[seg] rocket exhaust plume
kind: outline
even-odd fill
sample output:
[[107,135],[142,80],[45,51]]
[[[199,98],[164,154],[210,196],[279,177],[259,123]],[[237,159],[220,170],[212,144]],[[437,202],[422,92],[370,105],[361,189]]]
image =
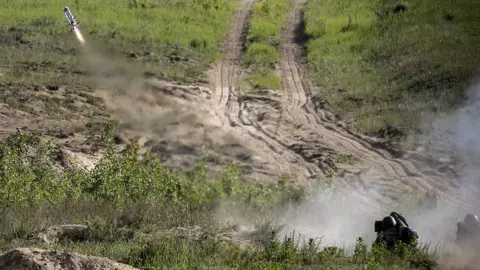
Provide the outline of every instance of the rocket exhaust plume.
[[68,7],[64,7],[63,11],[66,18],[69,24],[72,26],[78,40],[83,44],[85,44],[85,40],[84,40],[83,36],[78,28],[78,23],[79,23],[72,14],[69,8]]
[[83,44],[85,44],[85,40],[82,34],[78,28],[76,26],[74,29],[77,39]]

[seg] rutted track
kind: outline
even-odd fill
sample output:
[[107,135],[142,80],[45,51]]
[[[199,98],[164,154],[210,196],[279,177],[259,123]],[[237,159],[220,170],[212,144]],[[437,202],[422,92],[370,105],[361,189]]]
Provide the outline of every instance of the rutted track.
[[256,0],[239,1],[239,6],[233,20],[231,30],[223,48],[223,54],[224,58],[216,65],[214,72],[214,85],[213,100],[217,115],[222,119],[223,125],[226,131],[238,138],[246,148],[250,149],[253,154],[262,158],[264,162],[269,163],[269,167],[274,171],[278,173],[287,173],[300,176],[303,178],[310,178],[315,177],[318,173],[318,168],[314,165],[304,161],[301,157],[285,148],[283,145],[265,135],[253,126],[246,118],[242,116],[242,104],[241,100],[234,92],[234,81],[236,77],[237,67],[240,62],[240,56],[243,49],[249,14]]
[[[213,102],[217,112],[223,120],[223,125],[226,130],[241,137],[244,145],[254,153],[274,166],[277,172],[289,172],[302,179],[324,177],[329,170],[336,167],[327,157],[336,152],[355,155],[359,160],[355,167],[348,165],[340,167],[345,172],[340,184],[347,188],[362,189],[371,194],[373,201],[384,203],[395,197],[398,192],[407,192],[415,190],[426,190],[434,188],[447,192],[454,185],[439,173],[432,169],[427,176],[411,162],[395,158],[387,151],[375,145],[375,140],[339,127],[328,118],[328,113],[316,107],[312,101],[309,89],[301,75],[299,61],[300,51],[296,43],[296,34],[301,22],[301,12],[306,0],[293,0],[294,7],[288,17],[288,23],[282,34],[283,42],[281,57],[281,66],[284,89],[284,100],[265,97],[240,96],[234,87],[234,83],[242,49],[249,14],[255,0],[246,0],[241,2],[233,23],[232,30],[224,46],[224,59],[215,67],[214,97]],[[281,115],[275,121],[279,123],[279,127],[274,131],[259,121],[254,108]],[[464,203],[445,193],[449,202]]]
[[[451,185],[441,174],[435,173],[427,176],[413,164],[406,160],[397,159],[383,149],[372,146],[372,140],[333,125],[326,118],[327,113],[317,109],[311,101],[311,94],[306,81],[301,77],[299,61],[300,51],[296,43],[297,33],[301,23],[301,12],[307,0],[294,0],[292,12],[289,14],[287,26],[283,34],[283,48],[281,56],[281,67],[284,80],[285,102],[285,109],[294,121],[315,130],[317,134],[322,135],[322,142],[331,148],[353,154],[361,159],[364,168],[375,168],[378,180],[358,178],[363,182],[371,181],[367,186],[376,187],[385,186],[385,193],[393,192],[401,187],[412,190],[425,190],[433,188],[444,191]],[[387,180],[389,188],[385,185]]]

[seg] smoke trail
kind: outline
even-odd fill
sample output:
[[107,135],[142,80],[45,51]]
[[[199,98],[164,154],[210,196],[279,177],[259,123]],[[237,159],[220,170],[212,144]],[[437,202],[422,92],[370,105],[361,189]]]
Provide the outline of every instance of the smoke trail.
[[85,41],[83,36],[78,28],[79,27],[74,27],[74,29],[77,39],[83,44],[85,44]]

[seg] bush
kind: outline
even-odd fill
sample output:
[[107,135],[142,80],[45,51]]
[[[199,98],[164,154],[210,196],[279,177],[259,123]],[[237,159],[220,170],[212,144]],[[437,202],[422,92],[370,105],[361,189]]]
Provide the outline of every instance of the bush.
[[187,207],[192,210],[213,207],[223,200],[247,204],[255,208],[261,208],[271,204],[281,203],[286,197],[281,197],[296,190],[295,186],[280,182],[261,187],[252,182],[248,182],[243,179],[240,171],[234,163],[227,166],[217,179],[212,179],[207,176],[207,166],[202,158],[194,168],[181,173],[175,173],[156,156],[150,153],[140,156],[138,145],[132,142],[128,142],[122,153],[116,153],[114,141],[110,125],[107,125],[102,136],[105,154],[96,167],[87,173],[79,168],[70,168],[65,171],[58,171],[55,167],[58,148],[51,142],[43,142],[37,134],[17,134],[10,137],[0,146],[0,185],[0,207],[5,208],[16,206],[24,206],[29,207],[45,203],[55,204],[67,201],[72,202],[81,198],[112,204],[120,208],[141,204],[150,205],[154,204],[175,207]]

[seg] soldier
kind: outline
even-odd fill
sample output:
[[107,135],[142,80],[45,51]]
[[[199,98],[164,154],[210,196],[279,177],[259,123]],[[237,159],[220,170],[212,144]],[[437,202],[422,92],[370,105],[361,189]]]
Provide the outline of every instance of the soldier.
[[463,248],[476,248],[480,247],[480,222],[477,216],[473,214],[469,213],[465,217],[463,222],[457,222],[456,244]]
[[405,219],[402,215],[395,212],[391,212],[389,216],[384,217],[382,221],[375,221],[375,232],[377,232],[377,237],[374,243],[377,244],[385,243],[388,250],[393,248],[398,241],[411,245],[414,244],[414,239],[419,237],[416,231],[411,229]]

